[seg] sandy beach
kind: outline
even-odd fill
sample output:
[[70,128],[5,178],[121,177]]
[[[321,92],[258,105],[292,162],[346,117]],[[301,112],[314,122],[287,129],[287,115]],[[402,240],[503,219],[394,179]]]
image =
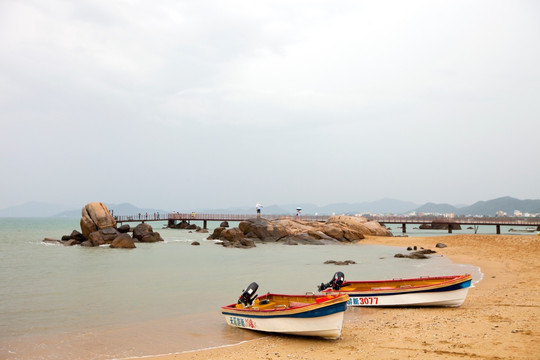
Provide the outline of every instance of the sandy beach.
[[[481,268],[484,278],[471,289],[464,304],[458,308],[356,308],[347,310],[341,339],[332,341],[311,338],[271,335],[237,345],[186,353],[144,357],[153,360],[234,359],[238,360],[265,359],[407,359],[411,358],[464,359],[540,359],[540,236],[498,235],[453,235],[455,236],[410,238],[404,237],[369,237],[361,243],[406,247],[415,245],[434,250],[450,259],[455,263],[471,264]],[[438,242],[446,244],[446,248],[435,248]]]

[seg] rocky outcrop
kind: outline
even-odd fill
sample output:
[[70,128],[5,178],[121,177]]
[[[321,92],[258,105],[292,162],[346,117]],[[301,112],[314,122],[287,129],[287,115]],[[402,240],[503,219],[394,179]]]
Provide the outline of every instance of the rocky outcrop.
[[355,242],[363,239],[364,235],[381,236],[392,236],[392,233],[378,223],[357,217],[347,216],[333,216],[325,223],[288,218],[271,221],[261,217],[253,218],[239,223],[238,228],[227,229],[219,226],[208,239],[221,240],[223,245],[227,247],[254,247],[256,242],[266,243],[271,242],[278,242],[289,245],[306,244],[323,244],[335,242]]
[[135,242],[151,242],[164,241],[159,232],[154,232],[151,226],[145,223],[140,224],[133,229],[133,237],[128,233],[131,229],[129,225],[123,225],[118,228],[116,221],[103,203],[97,202],[93,202],[84,206],[82,210],[82,216],[80,221],[81,231],[73,230],[71,234],[62,236],[62,240],[58,240],[47,238],[43,239],[44,243],[61,244],[68,246],[75,245],[80,245],[84,247],[92,247],[106,245],[108,244],[111,248],[135,248]]

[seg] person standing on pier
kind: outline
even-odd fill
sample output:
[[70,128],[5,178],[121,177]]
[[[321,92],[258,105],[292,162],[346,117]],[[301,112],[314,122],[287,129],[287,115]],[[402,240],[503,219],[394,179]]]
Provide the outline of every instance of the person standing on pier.
[[258,204],[257,202],[256,207],[257,216],[260,216],[261,210],[263,206],[259,203]]

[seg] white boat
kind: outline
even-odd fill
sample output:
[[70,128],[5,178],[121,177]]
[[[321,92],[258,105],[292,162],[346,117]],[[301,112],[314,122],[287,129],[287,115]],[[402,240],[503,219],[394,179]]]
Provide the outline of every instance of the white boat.
[[268,294],[257,297],[255,293],[258,287],[257,283],[252,283],[242,294],[236,304],[231,304],[221,308],[227,324],[234,327],[267,332],[272,332],[291,335],[312,336],[321,337],[327,339],[338,339],[341,335],[343,319],[349,297],[345,295],[332,295],[328,294],[320,295],[302,295]]
[[326,294],[339,295],[345,294],[349,295],[348,306],[373,306],[378,307],[391,306],[395,307],[406,306],[435,306],[458,307],[462,305],[472,284],[472,276],[468,274],[451,276],[426,277],[403,279],[365,281],[345,281],[343,272],[337,272],[329,283],[319,285],[319,290]]

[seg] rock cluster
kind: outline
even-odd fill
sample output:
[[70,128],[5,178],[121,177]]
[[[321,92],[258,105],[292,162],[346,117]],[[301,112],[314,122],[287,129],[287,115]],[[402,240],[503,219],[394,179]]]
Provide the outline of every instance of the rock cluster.
[[414,251],[408,254],[403,254],[399,253],[394,255],[395,258],[401,258],[420,259],[427,259],[430,257],[426,255],[428,254],[432,254],[437,252],[429,249],[419,249],[421,250]]
[[[208,233],[207,229],[204,229],[194,224],[190,224],[188,221],[184,220],[180,221],[182,222],[176,223],[170,220],[167,226],[168,228],[177,229],[195,230],[195,232],[204,233]],[[227,226],[228,228],[228,223]],[[222,226],[224,225],[219,225]]]
[[242,222],[235,228],[217,227],[208,239],[221,240],[224,247],[254,248],[256,242],[268,243],[273,242],[278,242],[289,245],[306,244],[321,244],[343,242],[353,242],[364,239],[364,235],[379,236],[392,236],[392,233],[375,221],[368,221],[364,218],[352,216],[332,216],[326,222],[308,221],[287,218],[271,221],[261,217],[252,218]]
[[136,226],[133,230],[133,236],[129,235],[130,228],[128,224],[118,227],[115,219],[109,212],[106,206],[100,202],[93,202],[86,205],[82,208],[82,216],[80,221],[81,231],[73,230],[70,235],[65,235],[59,240],[49,238],[45,238],[43,242],[50,242],[59,243],[67,246],[80,245],[87,247],[93,247],[108,244],[112,248],[135,248],[135,242],[155,242],[163,240],[158,232],[154,232],[151,226],[146,223],[142,223]]

